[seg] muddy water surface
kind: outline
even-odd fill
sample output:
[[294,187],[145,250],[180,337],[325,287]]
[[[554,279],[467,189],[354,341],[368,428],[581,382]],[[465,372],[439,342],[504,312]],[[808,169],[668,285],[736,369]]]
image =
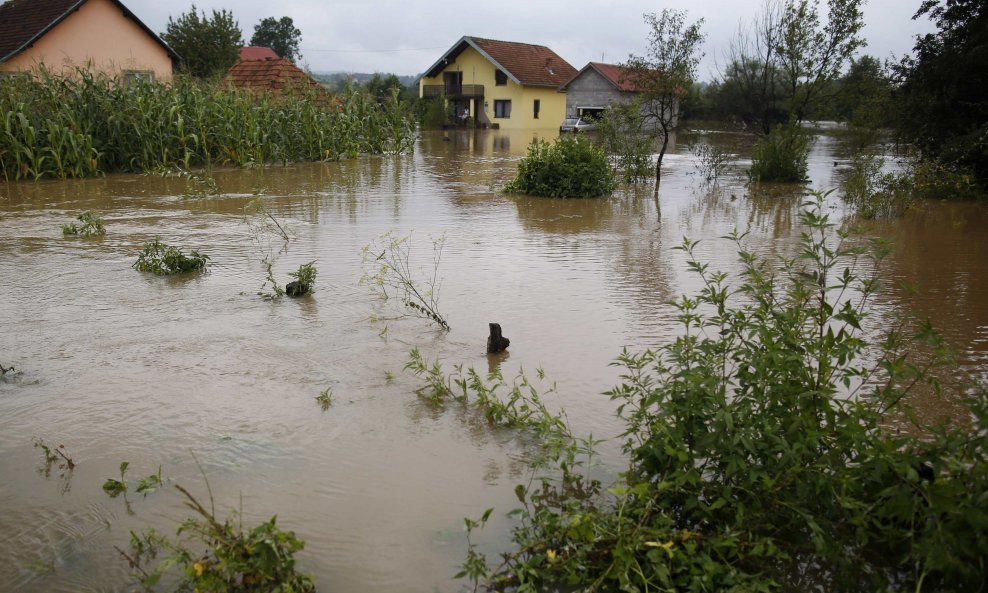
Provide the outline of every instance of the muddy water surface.
[[[524,479],[527,444],[510,431],[492,431],[470,412],[432,409],[414,394],[419,382],[402,369],[413,346],[430,358],[513,375],[541,368],[558,389],[549,402],[565,408],[576,432],[606,439],[620,430],[604,392],[617,380],[609,362],[624,348],[659,344],[677,332],[672,313],[662,302],[698,288],[675,247],[685,235],[703,241],[697,251],[721,270],[737,269],[731,244],[716,239],[736,228],[750,231],[749,247],[767,257],[794,253],[801,195],[794,187],[751,189],[731,178],[713,189],[700,183],[684,141],[668,156],[659,198],[649,188],[621,190],[610,199],[566,201],[507,197],[494,190],[511,176],[534,133],[494,132],[425,134],[412,156],[215,173],[222,196],[198,200],[181,198],[187,182],[178,178],[115,176],[94,180],[0,185],[0,364],[18,368],[0,387],[0,591],[129,591],[127,568],[113,546],[126,547],[130,530],[154,526],[169,533],[187,513],[174,489],[110,500],[99,487],[126,459],[132,480],[156,472],[208,499],[193,451],[209,480],[218,509],[241,508],[249,524],[277,515],[279,523],[308,542],[301,561],[323,591],[451,591],[464,548],[461,519],[493,506],[498,511],[486,536],[492,551],[510,526],[499,514],[513,508],[513,486]],[[910,308],[932,316],[961,356],[958,375],[984,375],[988,359],[988,210],[982,204],[931,203],[873,230],[897,242],[888,272],[895,281],[919,286],[918,297],[895,287],[877,303],[882,316]],[[390,319],[394,312],[359,285],[362,248],[387,231],[412,236],[414,269],[431,266],[431,237],[443,236],[440,303],[453,331],[443,334],[421,319]],[[207,274],[161,279],[131,269],[142,242],[154,238],[211,256]],[[318,271],[316,292],[307,298],[266,300],[258,296],[268,257],[280,282],[302,263],[314,261]],[[813,188],[834,188],[846,166],[839,141],[819,135],[810,161]],[[86,209],[103,213],[108,234],[102,239],[64,238],[59,227]],[[41,452],[31,445],[35,437],[60,445],[78,464],[72,474],[44,476]],[[255,198],[295,237],[286,247],[244,208]],[[512,343],[508,355],[488,357],[484,351],[488,322],[500,322]],[[748,141],[730,133],[708,132],[694,138],[736,151],[738,166],[744,166]],[[920,401],[931,418],[958,412],[955,399]],[[603,472],[618,461],[614,446],[604,445]],[[314,397],[331,388],[333,404],[323,412]],[[837,221],[847,214],[834,198],[828,207]]]

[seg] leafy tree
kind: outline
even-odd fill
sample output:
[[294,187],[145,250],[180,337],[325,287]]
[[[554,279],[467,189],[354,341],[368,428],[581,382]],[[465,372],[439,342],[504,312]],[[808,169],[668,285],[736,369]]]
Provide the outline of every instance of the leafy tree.
[[362,87],[366,93],[373,97],[379,102],[383,102],[390,98],[394,89],[396,89],[400,92],[404,90],[404,86],[396,74],[391,74],[383,75],[375,72],[371,79],[362,85]]
[[658,184],[660,178],[662,161],[676,123],[679,100],[695,81],[698,63],[703,54],[698,49],[705,36],[700,31],[702,20],[686,25],[686,11],[664,9],[660,14],[646,13],[643,18],[650,28],[647,51],[644,56],[631,56],[626,65],[629,72],[626,76],[640,91],[642,129],[649,129],[661,139],[661,146],[655,168],[655,176]]
[[165,31],[160,37],[182,57],[181,70],[197,77],[207,77],[219,75],[226,72],[237,60],[239,48],[243,45],[242,36],[238,23],[234,20],[232,12],[225,10],[213,10],[211,19],[207,17],[204,10],[200,14],[193,3],[188,13],[181,14],[175,21],[170,17]]
[[299,46],[301,39],[301,31],[295,27],[292,18],[285,16],[277,20],[273,17],[263,18],[254,28],[254,33],[250,42],[252,46],[268,47],[275,51],[279,56],[295,62],[301,57]]
[[927,161],[936,160],[955,172],[973,175],[982,189],[988,188],[988,95],[985,91],[988,86],[988,0],[950,0],[945,3],[935,0],[925,0],[914,17],[929,16],[937,25],[939,31],[917,38],[913,56],[904,58],[894,69],[899,85],[896,92],[900,133],[903,138],[916,144]]
[[739,115],[748,123],[758,125],[760,131],[767,135],[774,125],[788,121],[802,121],[828,99],[834,88],[833,82],[837,80],[855,52],[866,43],[859,35],[863,22],[861,7],[863,0],[828,0],[827,24],[822,26],[816,3],[809,0],[769,0],[750,28],[742,28],[728,51],[728,68],[724,76],[724,84],[732,83],[743,98]]

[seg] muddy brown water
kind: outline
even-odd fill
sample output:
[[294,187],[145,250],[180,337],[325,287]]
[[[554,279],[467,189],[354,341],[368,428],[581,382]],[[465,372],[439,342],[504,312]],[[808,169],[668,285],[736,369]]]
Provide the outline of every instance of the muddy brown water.
[[[424,135],[413,155],[215,173],[222,196],[199,200],[183,199],[184,179],[117,175],[81,181],[0,184],[0,364],[18,368],[0,386],[0,591],[130,591],[126,565],[113,548],[127,545],[130,531],[152,526],[169,533],[188,514],[171,486],[148,496],[109,499],[100,487],[127,460],[132,481],[156,471],[208,499],[193,451],[209,480],[219,514],[242,507],[246,525],[278,515],[278,525],[295,531],[308,544],[298,558],[322,591],[455,591],[461,586],[451,578],[464,554],[463,518],[495,506],[495,515],[480,541],[491,554],[505,543],[514,485],[525,480],[528,445],[511,430],[490,430],[479,418],[454,406],[435,410],[414,394],[418,380],[402,370],[413,346],[431,359],[514,375],[541,369],[556,386],[549,403],[565,408],[576,433],[611,439],[621,430],[605,391],[617,381],[618,370],[607,365],[626,346],[637,349],[662,343],[677,332],[673,313],[663,302],[699,288],[675,247],[685,236],[701,240],[699,255],[726,272],[738,269],[732,245],[717,238],[736,228],[749,231],[748,246],[768,257],[794,253],[801,193],[795,187],[748,189],[735,174],[711,189],[700,182],[683,138],[667,157],[658,200],[649,188],[619,190],[612,198],[572,201],[508,197],[494,190],[511,176],[535,132],[460,132]],[[898,221],[873,225],[873,231],[894,240],[897,248],[888,265],[890,290],[875,304],[878,318],[911,309],[932,317],[959,354],[958,376],[985,376],[988,363],[988,209],[984,204],[929,202]],[[432,252],[429,237],[443,236],[440,304],[453,329],[443,334],[422,319],[388,319],[394,312],[359,285],[361,248],[388,231],[413,237],[412,267],[428,268]],[[158,278],[130,268],[143,241],[153,238],[210,255],[209,272],[182,278]],[[300,264],[314,260],[318,273],[315,294],[301,299],[264,300],[256,294],[265,279],[263,257],[271,257],[280,283]],[[834,188],[847,164],[839,139],[819,134],[811,156],[812,188]],[[102,239],[64,238],[59,227],[86,209],[103,213],[108,234]],[[69,476],[45,475],[34,437],[63,448],[78,464]],[[243,210],[256,197],[296,237],[286,248]],[[693,137],[734,151],[736,170],[746,164],[749,141],[733,133],[709,131]],[[506,355],[487,357],[484,348],[488,322],[500,322],[512,345]],[[916,403],[932,419],[962,413],[955,394]],[[615,441],[602,447],[601,474],[621,469]],[[837,222],[849,215],[834,195],[827,208]],[[333,405],[323,412],[314,398],[330,387]],[[901,282],[919,286],[918,296],[898,287]]]

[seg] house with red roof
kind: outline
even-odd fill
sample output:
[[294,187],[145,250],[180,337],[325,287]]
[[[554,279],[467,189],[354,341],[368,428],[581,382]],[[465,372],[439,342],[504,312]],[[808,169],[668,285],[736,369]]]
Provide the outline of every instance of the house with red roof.
[[590,62],[559,88],[565,93],[567,117],[583,117],[595,118],[611,105],[618,104],[629,104],[641,94],[642,90],[637,85],[633,75],[626,67],[620,65]]
[[557,89],[576,74],[576,69],[546,46],[465,36],[458,41],[421,75],[418,81],[420,97],[444,100],[452,121],[470,124],[480,127],[487,126],[512,129],[523,128],[557,128],[566,114],[566,97]]
[[173,65],[180,57],[119,0],[8,0],[0,5],[0,73],[27,71],[43,66],[51,72],[68,74],[81,67],[115,76],[151,78],[166,81],[172,79]]

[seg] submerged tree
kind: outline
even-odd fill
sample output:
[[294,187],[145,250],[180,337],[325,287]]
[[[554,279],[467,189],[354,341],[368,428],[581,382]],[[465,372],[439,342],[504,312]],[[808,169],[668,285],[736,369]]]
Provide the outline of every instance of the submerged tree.
[[644,56],[631,56],[626,65],[628,73],[624,76],[640,90],[641,129],[650,131],[662,140],[655,168],[656,183],[660,180],[662,161],[677,120],[678,102],[695,81],[698,64],[703,55],[698,49],[705,36],[699,31],[703,19],[687,25],[685,11],[665,9],[659,14],[646,13],[643,18],[650,28],[648,48]]
[[728,65],[722,76],[724,86],[728,86],[740,97],[738,115],[748,124],[757,125],[760,132],[767,135],[775,125],[789,121],[802,122],[833,92],[834,84],[856,51],[866,44],[859,34],[864,22],[861,9],[864,0],[828,0],[827,24],[822,26],[816,3],[808,0],[768,0],[749,28],[742,26],[726,55]]
[[225,73],[237,60],[239,48],[243,45],[242,34],[232,12],[225,10],[213,10],[211,18],[206,16],[205,11],[198,12],[194,3],[188,12],[180,15],[177,19],[169,18],[166,30],[160,37],[182,57],[180,69],[196,77],[209,77]]
[[301,31],[295,27],[292,18],[285,16],[280,19],[269,17],[262,19],[254,28],[254,33],[250,42],[252,46],[259,46],[271,48],[281,57],[295,62],[301,57],[299,47],[301,39]]

